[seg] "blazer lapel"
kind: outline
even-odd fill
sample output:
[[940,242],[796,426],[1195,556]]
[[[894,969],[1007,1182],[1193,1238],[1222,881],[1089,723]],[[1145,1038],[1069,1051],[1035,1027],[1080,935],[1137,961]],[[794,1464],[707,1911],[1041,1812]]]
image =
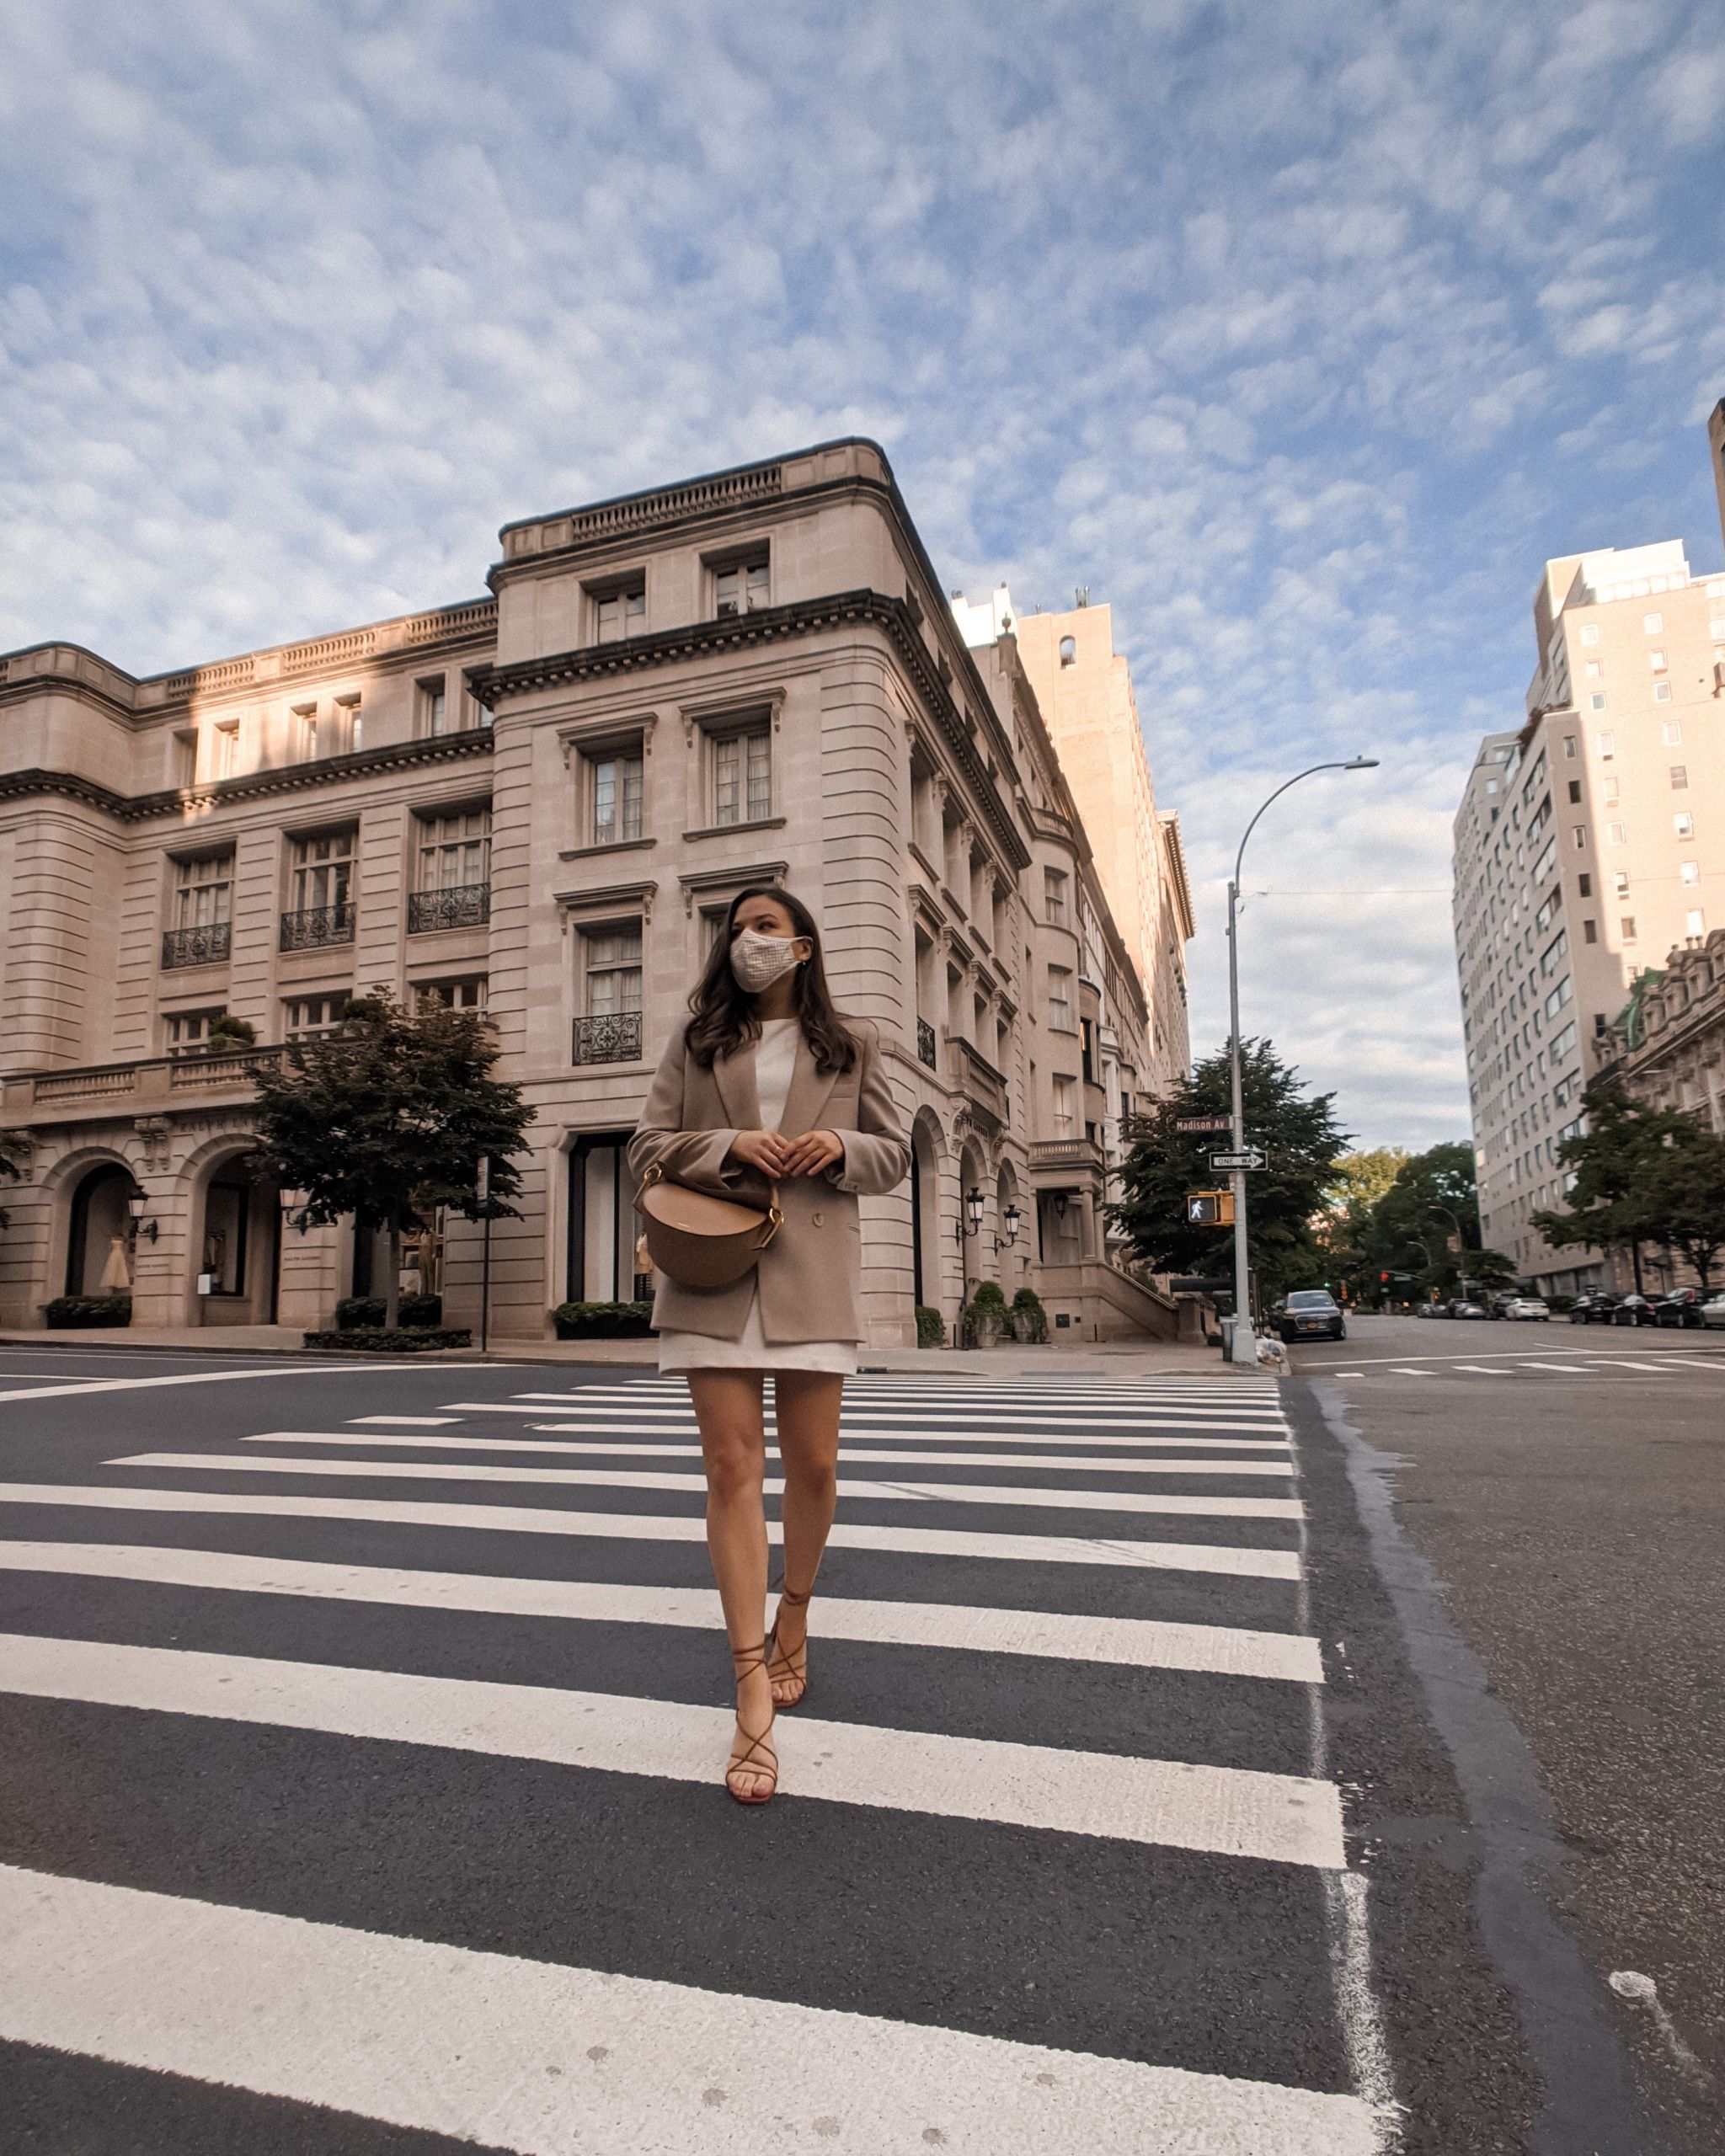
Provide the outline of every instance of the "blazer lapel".
[[757,1043],[744,1043],[732,1056],[715,1058],[711,1072],[733,1129],[758,1129],[761,1125],[756,1059]]
[[818,1126],[818,1120],[839,1075],[836,1070],[818,1071],[807,1043],[798,1030],[793,1069],[780,1128],[784,1135],[795,1138]]

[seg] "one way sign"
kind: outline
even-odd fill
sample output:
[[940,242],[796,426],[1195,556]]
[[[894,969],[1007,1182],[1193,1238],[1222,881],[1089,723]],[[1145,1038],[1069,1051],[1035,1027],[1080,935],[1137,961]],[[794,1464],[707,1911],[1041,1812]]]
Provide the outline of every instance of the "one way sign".
[[1262,1150],[1247,1149],[1236,1152],[1214,1153],[1210,1155],[1210,1166],[1215,1171],[1263,1170],[1267,1166],[1267,1155]]

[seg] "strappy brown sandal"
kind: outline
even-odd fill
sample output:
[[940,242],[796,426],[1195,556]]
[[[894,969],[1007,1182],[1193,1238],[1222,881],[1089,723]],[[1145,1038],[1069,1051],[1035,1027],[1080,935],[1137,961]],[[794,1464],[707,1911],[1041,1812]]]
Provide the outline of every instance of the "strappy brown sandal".
[[[778,1769],[777,1757],[770,1742],[773,1724],[770,1720],[766,1731],[754,1736],[743,1726],[739,1714],[739,1738],[744,1742],[741,1751],[734,1745],[726,1769],[725,1785],[734,1801],[747,1805],[765,1804],[776,1792]],[[766,1667],[766,1641],[750,1648],[731,1651],[737,1684],[750,1674]],[[744,1795],[733,1785],[732,1776],[740,1774],[770,1776],[772,1785],[764,1794]]]
[[812,1598],[813,1589],[799,1595],[785,1588],[781,1588],[779,1611],[762,1650],[768,1654],[766,1673],[770,1684],[794,1684],[801,1687],[793,1699],[775,1701],[775,1713],[800,1706],[808,1694],[807,1632],[796,1659],[777,1647],[778,1620],[787,1605],[793,1609],[806,1608]]

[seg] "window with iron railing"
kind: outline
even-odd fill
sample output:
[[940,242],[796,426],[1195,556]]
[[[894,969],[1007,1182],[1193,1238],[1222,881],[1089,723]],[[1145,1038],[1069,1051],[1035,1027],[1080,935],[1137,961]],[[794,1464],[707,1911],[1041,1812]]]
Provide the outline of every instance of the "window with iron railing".
[[163,934],[161,964],[166,969],[219,962],[229,957],[231,933],[230,919],[234,856],[230,851],[174,862],[174,926]]
[[409,899],[409,933],[484,924],[489,915],[490,811],[489,807],[419,819],[416,888]]
[[280,916],[280,948],[291,950],[353,941],[352,873],[355,833],[350,830],[295,839],[291,848],[290,908]]
[[583,976],[580,986],[583,1011],[574,1025],[574,1061],[584,1063],[638,1059],[641,1052],[642,931],[638,921],[585,931],[580,940]]

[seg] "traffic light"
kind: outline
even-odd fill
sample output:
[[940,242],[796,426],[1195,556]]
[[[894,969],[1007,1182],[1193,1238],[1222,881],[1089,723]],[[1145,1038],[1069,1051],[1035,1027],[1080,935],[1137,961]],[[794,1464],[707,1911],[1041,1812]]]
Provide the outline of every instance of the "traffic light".
[[1231,1190],[1211,1190],[1188,1193],[1186,1201],[1186,1218],[1188,1225],[1215,1226],[1231,1225],[1235,1219],[1234,1198]]
[[1381,1270],[1380,1276],[1381,1284],[1387,1284],[1391,1278],[1390,1273],[1386,1270]]

